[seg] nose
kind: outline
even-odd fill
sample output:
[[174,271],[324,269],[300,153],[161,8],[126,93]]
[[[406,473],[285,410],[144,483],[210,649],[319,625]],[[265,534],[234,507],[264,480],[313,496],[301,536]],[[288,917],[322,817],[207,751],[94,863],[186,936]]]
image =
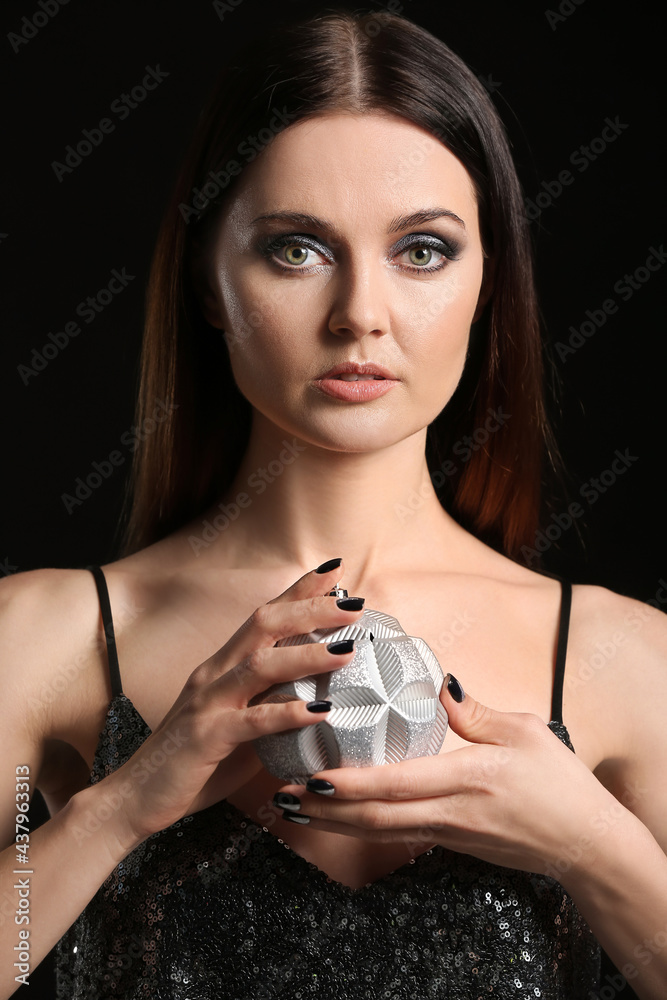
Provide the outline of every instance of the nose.
[[341,266],[332,280],[333,292],[333,300],[329,320],[329,330],[336,335],[361,339],[369,333],[383,335],[390,331],[390,310],[389,305],[391,294],[389,279],[386,267],[381,261],[370,262],[367,254],[364,261],[351,260],[345,266]]

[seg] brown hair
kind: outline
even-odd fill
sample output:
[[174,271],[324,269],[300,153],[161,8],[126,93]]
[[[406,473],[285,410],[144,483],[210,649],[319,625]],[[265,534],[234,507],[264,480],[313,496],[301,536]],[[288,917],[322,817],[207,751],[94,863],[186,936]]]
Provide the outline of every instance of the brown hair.
[[[427,430],[427,466],[444,507],[470,531],[510,557],[521,561],[521,546],[533,545],[538,522],[545,442],[550,458],[555,454],[543,399],[542,347],[533,277],[532,254],[521,190],[502,123],[483,87],[469,68],[441,41],[405,17],[384,13],[359,14],[335,11],[281,27],[252,42],[222,71],[200,119],[160,228],[150,275],[136,419],[142,428],[158,402],[168,415],[136,449],[127,498],[123,554],[129,554],[165,536],[205,510],[232,483],[248,441],[251,409],[235,385],[224,340],[205,320],[197,301],[193,269],[219,214],[215,209],[233,194],[235,178],[280,129],[325,112],[393,113],[431,132],[464,164],[476,188],[483,246],[494,275],[491,298],[473,328],[464,374],[452,398]],[[500,429],[488,431],[492,414],[500,415]]]

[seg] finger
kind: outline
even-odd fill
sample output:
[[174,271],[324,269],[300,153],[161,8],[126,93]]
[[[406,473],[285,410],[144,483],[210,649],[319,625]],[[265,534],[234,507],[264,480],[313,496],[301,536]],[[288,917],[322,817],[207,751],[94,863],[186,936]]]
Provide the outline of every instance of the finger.
[[307,825],[316,829],[351,837],[371,843],[404,843],[406,849],[405,860],[397,863],[397,868],[409,863],[416,855],[435,846],[446,833],[446,828],[425,823],[414,827],[388,827],[384,829],[364,827],[352,822],[347,822],[326,817],[311,817]]
[[267,603],[271,604],[282,603],[309,596],[317,596],[329,592],[341,578],[344,572],[342,557],[327,560],[314,569],[304,574],[299,578],[282,593]]
[[324,780],[334,785],[334,792],[325,796],[311,791],[304,785],[284,785],[278,791],[308,797],[309,803],[323,799],[356,801],[385,800],[395,802],[432,797],[459,792],[465,787],[467,763],[456,755],[465,754],[466,748],[448,754],[417,758],[405,761],[368,767],[345,767],[316,772],[311,778]]
[[[432,843],[461,823],[459,797],[442,798],[435,809],[432,799],[412,800],[401,803],[369,800],[363,802],[339,801],[306,793],[299,796],[300,808],[285,808],[285,818],[289,815],[305,825],[312,825],[316,828],[378,842],[394,842],[411,839],[410,850],[415,848],[414,840]],[[274,796],[273,805],[281,809],[281,803]]]
[[207,691],[199,691],[183,708],[185,715],[196,715],[196,720],[187,720],[188,731],[196,732],[198,752],[204,753],[203,764],[217,763],[241,743],[251,742],[265,735],[286,732],[322,722],[326,717],[326,711],[309,711],[306,703],[299,700],[276,703],[265,703],[241,709],[218,706],[206,697]]
[[279,598],[259,606],[220,650],[215,653],[206,663],[218,669],[234,665],[258,647],[271,646],[281,639],[319,629],[333,628],[352,624],[363,615],[363,606],[358,609],[347,609],[338,606],[336,595],[328,595],[341,569],[335,569],[321,575],[314,570],[302,577]]
[[493,709],[483,704],[464,692],[460,683],[453,675],[448,673],[441,688],[440,699],[448,714],[448,725],[459,736],[471,743],[484,743],[510,747],[522,745],[541,736],[548,740],[552,735],[545,722],[532,713],[502,712]]
[[[417,799],[432,799],[441,796],[451,796],[485,788],[511,758],[511,751],[507,746],[487,745],[464,747],[447,753],[370,767],[346,767],[319,771],[312,775],[312,779],[321,779],[333,785],[334,791],[328,791],[325,796],[333,800],[384,800],[394,802]],[[310,795],[310,801],[324,797],[303,785],[285,785],[278,790],[302,796],[306,793]]]
[[[337,606],[335,596],[327,596],[342,573],[341,565],[334,559],[311,571],[300,578],[279,597],[257,609],[230,638],[225,644],[191,673],[176,700],[159,725],[167,725],[172,717],[192,698],[193,694],[245,661],[260,647],[272,647],[279,638],[311,631],[315,628],[333,628],[347,624],[352,624],[362,616],[363,610],[345,610]],[[269,681],[263,687],[252,690],[249,696],[267,688],[273,681]],[[312,671],[306,670],[297,676],[304,676]],[[348,656],[344,661],[338,661],[337,665],[350,661]],[[317,572],[324,566],[326,572]],[[313,649],[316,644],[307,644]],[[254,672],[250,668],[249,676]]]
[[354,643],[349,651],[340,651],[341,641],[326,643],[308,643],[292,646],[258,648],[238,664],[220,676],[207,687],[210,697],[244,706],[252,704],[253,700],[275,684],[302,680],[298,693],[303,700],[310,701],[317,698],[317,681],[303,679],[332,671],[350,663],[355,657]]

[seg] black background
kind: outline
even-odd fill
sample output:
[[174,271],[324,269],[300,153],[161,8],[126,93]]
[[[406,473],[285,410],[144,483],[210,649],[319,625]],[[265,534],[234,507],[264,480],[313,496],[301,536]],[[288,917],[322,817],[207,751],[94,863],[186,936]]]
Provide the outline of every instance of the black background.
[[[316,13],[334,5],[302,1],[265,3],[237,0],[219,13],[209,0],[90,3],[72,0],[15,51],[3,37],[4,137],[0,230],[3,318],[2,402],[4,433],[1,563],[4,574],[46,566],[72,567],[111,561],[130,452],[120,439],[131,427],[147,273],[161,214],[194,122],[220,65],[258,25]],[[407,0],[391,5],[339,4],[354,10],[397,10],[443,39],[482,77],[508,129],[525,195],[532,201],[567,168],[575,178],[532,223],[543,317],[551,345],[561,343],[610,297],[619,310],[565,360],[554,350],[554,375],[563,385],[554,415],[573,500],[578,498],[586,514],[545,552],[545,567],[580,583],[598,584],[643,600],[656,599],[667,571],[663,529],[664,320],[660,309],[663,272],[657,270],[625,302],[613,285],[645,264],[651,247],[660,248],[665,237],[662,194],[664,169],[658,155],[661,93],[658,25],[648,3],[611,7],[600,0],[546,4],[507,5],[478,0],[461,5]],[[116,129],[59,183],[51,165],[106,116]],[[116,449],[126,460],[84,503],[68,513],[61,498]],[[25,385],[18,371],[69,321],[78,321],[82,332]],[[106,286],[114,268],[135,278],[89,325],[75,315],[78,303]],[[149,65],[170,74],[124,121],[109,111],[111,102],[140,83]],[[637,459],[593,504],[580,500],[580,486],[610,468],[617,449]],[[607,117],[628,127],[581,172],[569,156],[601,135]],[[3,3],[3,35],[20,32],[40,8],[29,0]],[[31,977],[33,995],[49,996],[49,958]],[[33,828],[46,818],[38,793],[32,811]]]

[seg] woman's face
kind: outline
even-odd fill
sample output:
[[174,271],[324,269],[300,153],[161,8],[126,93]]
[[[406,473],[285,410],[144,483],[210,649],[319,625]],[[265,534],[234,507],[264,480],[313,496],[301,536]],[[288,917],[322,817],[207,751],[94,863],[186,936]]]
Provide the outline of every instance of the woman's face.
[[[338,451],[363,452],[386,447],[428,426],[448,402],[462,374],[471,326],[480,296],[484,263],[472,180],[458,159],[426,131],[401,118],[383,114],[352,115],[336,113],[297,123],[278,134],[251,165],[246,166],[220,218],[203,306],[207,320],[225,331],[235,382],[252,406],[282,430],[310,443]],[[317,377],[343,362],[373,363],[386,369],[396,378],[387,392],[366,400],[339,399],[325,392]]]

